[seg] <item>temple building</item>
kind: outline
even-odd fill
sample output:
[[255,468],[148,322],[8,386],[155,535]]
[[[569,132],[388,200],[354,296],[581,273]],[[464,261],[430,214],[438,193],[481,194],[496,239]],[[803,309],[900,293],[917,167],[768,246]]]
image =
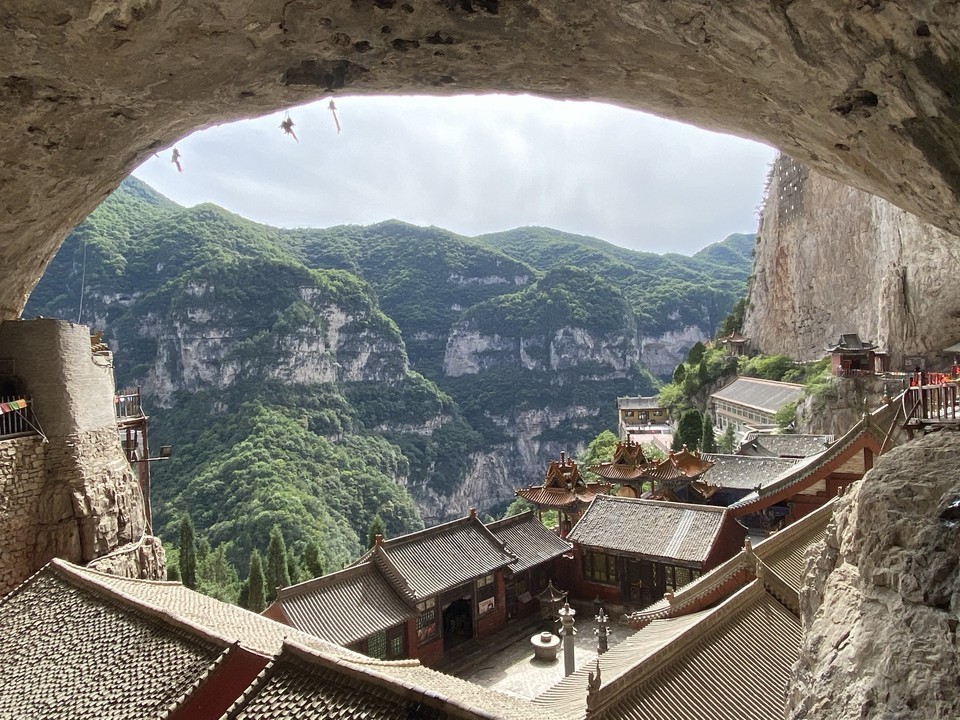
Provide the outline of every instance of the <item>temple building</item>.
[[628,396],[617,398],[617,402],[619,425],[619,435],[621,439],[629,439],[631,435],[656,433],[661,431],[669,424],[669,411],[659,400],[658,396]]
[[648,604],[659,600],[664,594],[684,585],[734,555],[742,545],[746,532],[725,508],[601,495],[597,497],[567,538],[574,544],[575,567],[572,573],[572,595],[587,598],[595,597],[614,604]]
[[849,377],[882,373],[888,370],[889,359],[886,353],[879,350],[879,346],[867,341],[862,341],[857,333],[841,334],[837,342],[824,349],[831,355],[831,368],[832,374],[838,377]]
[[888,423],[895,423],[899,404],[892,404],[865,416],[843,436],[821,452],[798,461],[778,475],[761,484],[729,507],[730,512],[744,524],[768,530],[780,528],[793,522],[815,510],[837,495],[842,488],[862,478],[865,473],[873,467],[874,459],[890,447],[891,428],[884,426]]
[[628,440],[617,443],[610,461],[590,466],[588,470],[598,475],[613,485],[618,486],[617,495],[624,497],[659,499],[686,502],[701,502],[710,496],[711,490],[701,479],[711,466],[711,462],[700,457],[699,453],[690,453],[685,446],[680,452],[671,452],[661,461],[646,460],[641,445]]
[[738,455],[762,457],[772,457],[801,459],[821,452],[834,442],[834,436],[829,434],[771,434],[749,433],[737,451]]
[[559,575],[561,558],[571,552],[572,545],[544,526],[532,510],[490,523],[486,526],[508,550],[517,556],[517,561],[508,567],[505,576],[505,606],[508,620],[517,617],[526,617],[540,610],[536,597]]
[[639,631],[535,698],[534,703],[544,717],[559,717],[568,720],[619,720],[626,718],[697,720],[708,717],[776,720],[785,716],[785,689],[801,650],[800,596],[803,573],[809,549],[823,538],[834,507],[831,503],[753,548],[749,544],[721,565],[649,607],[628,616],[628,623]]
[[726,507],[734,504],[794,466],[798,460],[789,458],[716,454],[704,454],[703,459],[711,462],[712,466],[703,478],[703,482],[710,488],[709,504]]
[[727,354],[731,356],[738,357],[745,354],[749,338],[746,337],[735,331],[735,332],[717,339],[718,343],[725,347]]
[[715,425],[722,434],[731,425],[738,440],[742,440],[750,431],[776,427],[775,418],[777,412],[786,406],[799,400],[804,389],[803,385],[779,382],[749,377],[739,377],[710,396],[710,403],[715,420]]
[[544,512],[557,511],[559,519],[558,527],[561,538],[566,536],[596,496],[608,493],[612,486],[607,482],[587,482],[583,477],[576,462],[566,458],[565,453],[561,452],[560,461],[551,461],[546,472],[544,483],[538,486],[530,486],[516,490],[516,495],[534,505],[541,521]]
[[109,718],[113,720],[215,720],[226,717],[340,718],[344,720],[388,720],[396,717],[533,720],[538,717],[525,702],[431,670],[414,661],[386,662],[370,658],[243,609],[190,590],[179,583],[121,578],[54,560],[0,600],[0,655],[5,659],[0,674],[0,717],[48,718],[53,717]]
[[277,600],[264,612],[266,616],[373,657],[389,659],[417,658],[429,666],[440,662],[445,652],[469,639],[482,639],[503,627],[507,620],[506,597],[506,573],[519,559],[471,512],[468,517],[388,540],[378,537],[375,546],[351,566],[338,572],[279,590]]

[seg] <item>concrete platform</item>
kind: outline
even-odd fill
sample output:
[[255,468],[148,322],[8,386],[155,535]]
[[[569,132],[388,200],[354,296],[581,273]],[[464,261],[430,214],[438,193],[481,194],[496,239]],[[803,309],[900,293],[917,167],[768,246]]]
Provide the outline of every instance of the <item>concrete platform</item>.
[[[513,623],[499,633],[481,643],[474,641],[452,651],[453,656],[439,669],[496,691],[527,699],[535,697],[564,678],[564,665],[562,648],[556,660],[549,661],[535,659],[530,637],[546,629],[556,634],[560,623],[550,623],[537,618],[530,621]],[[594,619],[595,612],[591,606],[577,607],[576,626],[578,633],[575,639],[575,664],[577,668],[595,661],[597,654],[597,639],[593,631],[597,625]],[[613,619],[609,625],[611,632],[607,644],[612,647],[635,631]]]

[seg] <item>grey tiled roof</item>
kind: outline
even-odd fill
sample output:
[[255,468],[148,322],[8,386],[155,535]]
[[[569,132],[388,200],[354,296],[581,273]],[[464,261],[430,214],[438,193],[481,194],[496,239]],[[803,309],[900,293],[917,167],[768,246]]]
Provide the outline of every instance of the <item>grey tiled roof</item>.
[[754,434],[743,443],[738,451],[739,455],[747,455],[777,457],[791,457],[798,458],[807,457],[821,452],[833,442],[835,436],[829,435],[796,434],[758,435]]
[[307,654],[285,647],[280,656],[275,659],[239,702],[227,712],[226,717],[232,720],[288,720],[293,717],[302,720],[335,718],[339,720],[407,720],[411,718],[430,720],[449,717],[441,703],[435,702],[433,707],[425,704],[424,699],[406,691],[402,685],[360,676],[317,659],[313,663]]
[[713,466],[701,479],[710,485],[726,488],[753,490],[759,485],[766,484],[796,464],[796,460],[773,457],[761,457],[714,454],[706,454],[702,457],[713,462]]
[[704,616],[668,647],[647,656],[618,678],[605,678],[595,701],[603,709],[592,717],[605,719],[634,720],[669,717],[673,720],[699,720],[703,717],[744,720],[778,720],[784,716],[786,702],[785,691],[793,665],[799,657],[801,631],[799,619],[765,591],[760,581],[755,581]]
[[286,719],[291,718],[345,720],[458,718],[462,720],[543,720],[528,701],[497,693],[475,684],[425,668],[415,661],[386,662],[370,660],[358,662],[340,660],[290,641],[284,645],[283,651],[225,715],[226,719]]
[[770,413],[775,413],[784,406],[799,399],[803,389],[802,385],[765,380],[757,378],[739,377],[732,382],[711,395],[711,398],[719,399],[757,409]]
[[629,397],[617,397],[618,408],[626,410],[637,409],[658,409],[664,407],[657,396],[633,396]]
[[376,546],[356,564],[373,559],[391,584],[415,600],[426,598],[492,572],[515,562],[516,558],[505,550],[493,534],[475,517],[467,517],[386,541],[380,546]]
[[569,534],[568,539],[575,543],[616,552],[663,560],[687,563],[701,563],[706,560],[725,520],[725,508],[611,496],[598,496]]
[[514,572],[521,572],[560,555],[571,549],[572,545],[559,537],[555,532],[545,527],[532,511],[521,514],[488,524],[487,526],[504,545],[507,550],[518,557],[518,562],[510,567]]
[[748,513],[750,508],[765,498],[793,487],[801,489],[812,482],[818,472],[831,461],[839,456],[859,442],[866,442],[867,437],[872,435],[879,444],[884,441],[884,430],[877,426],[876,422],[883,419],[892,411],[888,408],[882,408],[869,417],[863,418],[844,435],[820,453],[800,460],[794,465],[760,488],[759,492],[752,492],[729,507],[739,515]]
[[200,636],[76,582],[51,564],[0,601],[0,718],[101,718],[111,720],[156,718],[181,698],[222,654],[228,645]]
[[172,619],[192,624],[221,637],[227,642],[240,641],[245,647],[265,655],[275,655],[280,652],[284,639],[288,637],[311,647],[348,658],[364,658],[364,656],[255,613],[194,591],[176,582],[151,581],[119,577],[55,561],[64,575],[72,575],[110,591],[117,592],[157,610]]
[[828,525],[833,515],[836,499],[832,499],[829,503],[758,544],[755,549],[756,555],[780,578],[799,594],[802,590],[807,557],[815,546],[825,537]]
[[403,622],[414,614],[386,581],[372,562],[365,562],[338,572],[283,589],[279,592],[278,601],[292,626],[337,644],[347,645]]

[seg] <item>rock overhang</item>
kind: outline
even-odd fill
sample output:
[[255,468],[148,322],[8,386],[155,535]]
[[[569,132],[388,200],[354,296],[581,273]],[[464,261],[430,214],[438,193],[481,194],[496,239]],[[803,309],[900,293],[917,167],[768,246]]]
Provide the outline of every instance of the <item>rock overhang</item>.
[[67,233],[142,160],[193,130],[326,96],[343,94],[507,92],[610,102],[765,141],[829,175],[882,196],[946,230],[960,234],[960,80],[960,7],[943,0],[875,0],[858,4],[741,2],[706,5],[696,0],[570,3],[563,0],[330,0],[218,0],[191,6],[155,0],[89,1],[78,5],[55,0],[4,11],[0,82],[0,273],[0,318],[17,317],[28,294]]

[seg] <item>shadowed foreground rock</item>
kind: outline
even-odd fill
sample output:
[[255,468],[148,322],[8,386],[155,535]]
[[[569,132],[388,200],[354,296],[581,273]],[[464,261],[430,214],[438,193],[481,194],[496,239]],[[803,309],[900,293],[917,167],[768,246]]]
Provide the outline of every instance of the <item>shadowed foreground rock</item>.
[[808,585],[802,597],[805,635],[799,665],[789,694],[790,719],[951,718],[960,717],[960,659],[957,642],[957,619],[960,608],[960,521],[950,519],[950,509],[960,498],[960,433],[941,432],[896,449],[879,459],[874,470],[843,499],[827,534],[825,553],[808,567]]

